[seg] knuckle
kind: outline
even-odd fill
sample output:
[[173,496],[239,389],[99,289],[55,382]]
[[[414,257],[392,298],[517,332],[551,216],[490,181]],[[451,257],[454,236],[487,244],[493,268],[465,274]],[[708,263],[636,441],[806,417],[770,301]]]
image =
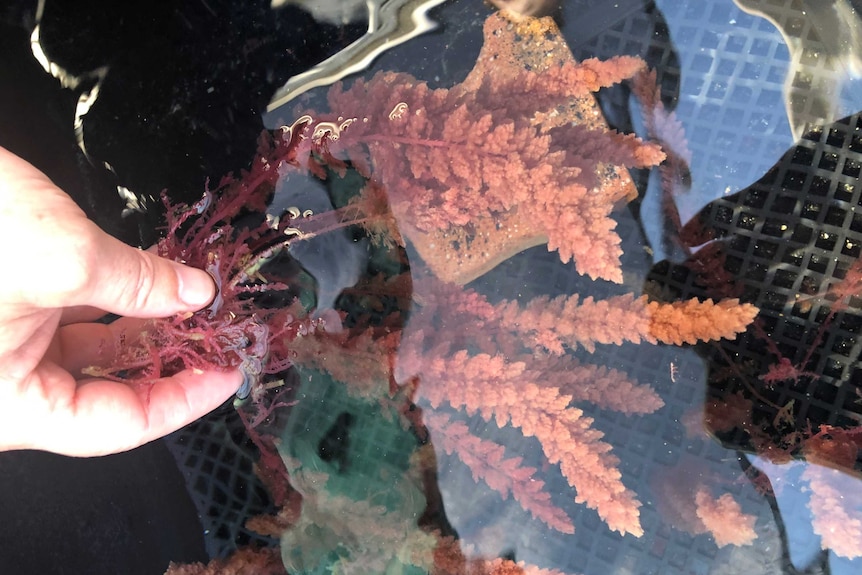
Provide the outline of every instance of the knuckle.
[[98,264],[98,255],[95,245],[94,239],[86,234],[81,235],[67,240],[65,249],[66,253],[63,257],[56,260],[59,268],[52,276],[55,280],[50,283],[58,294],[65,296],[72,296],[85,295],[91,291]]
[[139,257],[135,258],[135,264],[129,272],[128,282],[125,283],[127,292],[122,296],[136,309],[144,309],[151,303],[151,299],[155,282],[156,269],[152,259],[143,253],[139,253]]

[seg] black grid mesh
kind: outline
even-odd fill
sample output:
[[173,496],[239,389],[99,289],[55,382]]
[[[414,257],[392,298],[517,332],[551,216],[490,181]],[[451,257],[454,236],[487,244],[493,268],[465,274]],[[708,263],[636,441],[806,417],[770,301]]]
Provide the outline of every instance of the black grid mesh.
[[[855,212],[862,201],[858,177],[862,161],[862,131],[858,114],[809,133],[760,180],[742,192],[710,203],[688,227],[713,228],[726,256],[726,268],[732,272],[742,289],[742,298],[760,307],[763,329],[785,358],[809,374],[787,381],[773,391],[777,404],[796,399],[798,421],[849,425],[862,411],[856,389],[862,376],[859,365],[862,298],[850,297],[845,308],[831,315],[836,297],[830,294],[858,260],[862,238],[862,217]],[[725,345],[728,352],[743,358],[742,362],[758,366],[760,375],[776,359],[761,339],[751,335]],[[686,293],[709,293],[709,287],[697,286],[695,277],[677,268],[675,274],[666,269],[661,280]]]
[[276,512],[264,487],[253,471],[253,463],[256,451],[251,441],[247,438],[241,421],[231,405],[225,407],[165,438],[166,443],[184,475],[187,488],[200,516],[205,547],[210,557],[225,557],[240,547],[251,544],[272,545],[276,542],[245,528],[245,521],[252,516]]

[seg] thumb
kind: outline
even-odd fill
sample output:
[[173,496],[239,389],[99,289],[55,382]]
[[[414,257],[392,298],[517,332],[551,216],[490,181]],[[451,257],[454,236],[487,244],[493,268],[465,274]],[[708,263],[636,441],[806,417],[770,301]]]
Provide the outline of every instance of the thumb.
[[[0,281],[0,292],[5,300],[30,303],[40,307],[66,307],[88,305],[110,312],[133,317],[163,317],[179,312],[197,310],[207,305],[215,295],[215,284],[206,272],[188,267],[131,247],[106,233],[87,218],[77,205],[44,174],[20,158],[0,148],[0,243],[3,247],[1,262],[4,270],[11,269],[18,273],[13,281]],[[19,275],[27,281],[18,280]]]
[[97,235],[95,257],[88,258],[87,282],[74,303],[93,306],[103,310],[125,316],[143,318],[168,316],[179,312],[199,310],[209,304],[215,296],[216,287],[210,275],[204,271],[162,258],[152,253],[131,247],[103,232]]

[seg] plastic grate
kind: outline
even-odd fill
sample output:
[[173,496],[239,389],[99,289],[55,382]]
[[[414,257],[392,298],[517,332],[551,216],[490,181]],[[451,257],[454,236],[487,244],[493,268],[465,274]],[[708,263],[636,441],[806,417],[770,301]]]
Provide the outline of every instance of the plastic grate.
[[264,487],[253,471],[255,449],[246,436],[241,421],[231,406],[227,405],[206,417],[166,437],[165,441],[185,477],[187,489],[199,513],[206,550],[210,557],[225,557],[240,547],[251,544],[274,545],[276,541],[259,535],[245,528],[244,524],[247,518],[276,511]]
[[[619,11],[606,11],[606,3],[581,0],[566,7],[564,32],[577,58],[638,54],[657,67],[665,101],[673,105],[684,126],[692,155],[689,215],[697,214],[698,225],[716,230],[727,255],[727,266],[743,287],[743,298],[761,307],[764,328],[787,359],[801,363],[814,345],[807,369],[820,375],[780,386],[770,392],[776,402],[797,401],[799,419],[841,425],[862,414],[854,385],[862,379],[859,363],[862,301],[852,300],[847,310],[838,313],[817,339],[832,304],[821,296],[842,279],[859,256],[862,234],[858,177],[862,168],[862,132],[858,115],[808,134],[794,147],[782,90],[793,56],[776,28],[767,20],[745,13],[728,0],[619,2]],[[621,538],[609,531],[593,512],[570,503],[567,483],[551,474],[548,487],[576,523],[577,537],[522,537],[526,518],[510,503],[498,499],[475,500],[486,491],[476,487],[466,466],[441,454],[441,485],[447,509],[463,535],[482,541],[483,526],[497,523],[506,535],[490,553],[505,553],[504,542],[519,550],[518,558],[546,565],[574,566],[583,573],[629,572],[638,574],[713,573],[716,562],[728,562],[732,551],[718,550],[708,538],[692,537],[672,529],[649,499],[648,477],[693,456],[706,463],[715,475],[739,474],[739,463],[716,441],[685,437],[680,422],[708,388],[702,358],[690,350],[644,346],[601,348],[584,360],[625,370],[641,382],[653,384],[668,404],[659,415],[629,419],[586,407],[623,462],[623,474],[642,500],[643,539]],[[208,532],[207,548],[220,557],[250,536],[236,518],[261,512],[268,505],[250,471],[253,452],[216,416],[183,431],[172,442]],[[540,246],[507,261],[475,285],[492,299],[531,296],[538,281],[544,294],[578,293],[590,283]],[[708,296],[708,290],[684,264],[655,265],[648,278],[677,297]],[[730,354],[761,369],[773,358],[760,340],[750,337],[726,343],[708,356],[713,366],[723,365],[722,354]],[[626,213],[619,217],[627,269],[648,273],[640,224]],[[627,93],[605,93],[601,104],[615,126],[631,122]],[[757,547],[761,560],[777,573],[789,569],[785,550],[777,538]],[[534,455],[535,446],[481,421],[470,420],[471,428],[484,437],[500,436],[517,451]],[[768,501],[738,487],[747,509],[763,517],[772,514]],[[386,441],[367,429],[358,450],[373,454]],[[721,391],[735,391],[742,383],[713,372],[709,383]],[[309,407],[297,415],[310,425],[322,418]],[[841,107],[854,106],[855,96],[842,93]],[[670,365],[678,366],[677,382],[670,382]],[[745,448],[745,441],[727,441],[732,448]],[[655,195],[657,182],[652,181],[649,193]],[[642,215],[651,217],[645,200]],[[586,293],[614,286],[592,287]]]

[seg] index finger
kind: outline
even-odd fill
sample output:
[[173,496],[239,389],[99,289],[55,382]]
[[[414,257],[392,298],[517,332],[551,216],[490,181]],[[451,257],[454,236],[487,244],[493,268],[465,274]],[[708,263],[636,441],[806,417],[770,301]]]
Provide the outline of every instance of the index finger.
[[69,410],[50,413],[42,420],[41,427],[49,423],[55,432],[43,437],[42,441],[32,447],[74,456],[87,456],[102,455],[129,450],[171,433],[210,412],[231,397],[243,381],[239,371],[224,372],[187,370],[142,386],[97,379],[78,382]]

